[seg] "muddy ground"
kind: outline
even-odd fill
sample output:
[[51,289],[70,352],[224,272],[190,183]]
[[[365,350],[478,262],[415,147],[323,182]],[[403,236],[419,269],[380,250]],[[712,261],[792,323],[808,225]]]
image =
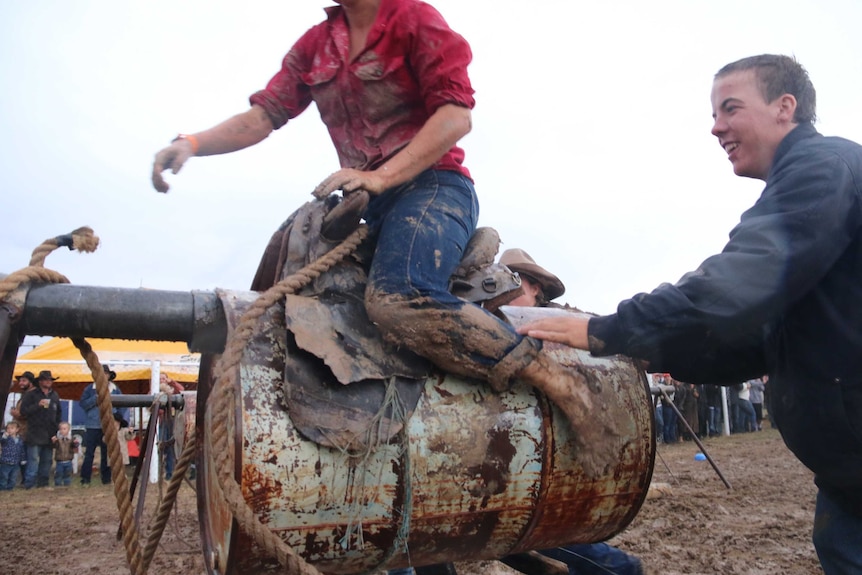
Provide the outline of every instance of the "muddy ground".
[[[733,489],[727,490],[707,461],[695,461],[696,444],[659,445],[653,482],[670,484],[670,494],[647,500],[636,518],[626,530],[610,542],[642,558],[648,573],[657,575],[700,574],[803,575],[821,573],[810,539],[815,493],[811,474],[788,452],[774,429],[760,432],[706,440],[706,447]],[[78,574],[120,575],[129,573],[122,544],[115,541],[118,514],[111,486],[78,487],[76,482],[71,488],[48,488],[0,493],[0,573],[17,575]],[[195,493],[185,484],[180,492],[178,511],[170,521],[150,573],[197,574],[204,572],[198,534]],[[516,573],[498,562],[458,564],[460,575],[499,575]],[[159,488],[151,485],[147,501],[155,504]]]

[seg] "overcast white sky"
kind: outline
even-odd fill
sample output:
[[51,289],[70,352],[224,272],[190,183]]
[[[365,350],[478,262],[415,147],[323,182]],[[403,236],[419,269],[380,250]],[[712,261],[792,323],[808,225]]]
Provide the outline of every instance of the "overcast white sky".
[[[740,213],[757,199],[763,183],[737,178],[711,133],[710,89],[714,72],[729,61],[763,52],[794,54],[807,68],[818,91],[819,131],[862,141],[862,34],[862,4],[853,0],[705,1],[436,0],[431,2],[471,44],[475,55],[470,71],[476,93],[473,132],[462,141],[481,203],[480,225],[496,227],[507,247],[522,247],[564,280],[568,292],[560,300],[600,314],[613,312],[619,300],[680,277],[723,246]],[[268,237],[281,221],[307,200],[314,186],[337,167],[336,155],[314,108],[255,147],[229,156],[191,159],[166,196],[155,193],[148,179],[153,155],[179,132],[196,132],[248,108],[247,96],[265,85],[298,35],[324,18],[325,0],[233,2],[158,0],[143,2],[36,0],[0,3],[0,181],[4,224],[0,230],[0,272],[9,273],[27,264],[31,250],[43,240],[89,224],[102,239],[102,247],[90,256],[58,250],[47,262],[76,284],[181,290],[248,287]]]

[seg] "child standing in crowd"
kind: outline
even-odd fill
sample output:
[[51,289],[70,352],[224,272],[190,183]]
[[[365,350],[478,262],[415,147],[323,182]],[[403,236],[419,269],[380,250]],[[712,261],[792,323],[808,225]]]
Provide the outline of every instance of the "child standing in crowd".
[[5,431],[0,438],[0,490],[13,490],[18,480],[19,470],[22,463],[26,461],[26,449],[23,440],[19,435],[19,425],[16,421],[12,421],[6,424]]
[[51,438],[55,452],[55,467],[54,482],[55,486],[69,486],[71,483],[72,469],[72,461],[78,449],[78,441],[72,437],[69,422],[60,422],[57,435]]

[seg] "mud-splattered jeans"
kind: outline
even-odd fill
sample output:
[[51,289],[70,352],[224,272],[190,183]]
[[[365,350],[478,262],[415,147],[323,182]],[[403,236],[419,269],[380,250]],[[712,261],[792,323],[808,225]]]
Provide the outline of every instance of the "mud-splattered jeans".
[[511,326],[477,306],[456,298],[448,292],[449,278],[459,263],[466,245],[476,228],[478,217],[478,201],[471,181],[457,172],[428,170],[409,183],[390,190],[372,199],[365,214],[371,237],[376,243],[365,297],[368,316],[379,326],[385,337],[429,359],[442,369],[459,375],[504,383],[530,362],[540,346],[534,340],[518,335]]

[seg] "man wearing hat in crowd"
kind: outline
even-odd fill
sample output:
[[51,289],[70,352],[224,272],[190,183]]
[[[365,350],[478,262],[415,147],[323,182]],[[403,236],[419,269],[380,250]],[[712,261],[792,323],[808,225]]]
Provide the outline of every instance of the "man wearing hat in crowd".
[[20,404],[20,414],[27,419],[27,434],[25,438],[25,443],[27,447],[27,463],[25,473],[24,485],[27,490],[33,487],[44,487],[48,485],[53,456],[53,445],[51,439],[57,432],[61,417],[60,399],[57,393],[53,388],[53,383],[56,379],[49,370],[42,370],[37,377],[38,386],[24,394]]
[[[19,427],[19,435],[23,441],[26,437],[26,433],[27,425],[26,418],[21,414],[20,409],[21,403],[25,394],[35,388],[37,384],[36,376],[30,371],[26,371],[15,378],[18,385],[18,392],[19,396],[15,405],[10,410],[10,414],[15,422],[17,422]],[[26,460],[21,464],[20,475],[22,485],[26,474]]]
[[[91,383],[84,389],[79,404],[85,412],[86,419],[85,424],[86,428],[84,442],[85,453],[80,472],[80,485],[90,485],[94,459],[96,447],[100,448],[100,472],[102,484],[109,484],[112,480],[108,458],[107,447],[103,440],[103,435],[95,383]],[[113,381],[118,375],[105,363],[102,368],[108,378],[110,393],[113,395],[122,393]],[[120,422],[122,428],[128,419],[128,408],[113,408],[113,418]]]
[[19,425],[19,434],[22,438],[26,436],[26,418],[21,414],[20,409],[21,403],[25,394],[33,389],[37,386],[36,376],[31,371],[26,371],[15,378],[18,386],[17,394],[20,394],[14,407],[10,408],[10,413],[13,418]]

